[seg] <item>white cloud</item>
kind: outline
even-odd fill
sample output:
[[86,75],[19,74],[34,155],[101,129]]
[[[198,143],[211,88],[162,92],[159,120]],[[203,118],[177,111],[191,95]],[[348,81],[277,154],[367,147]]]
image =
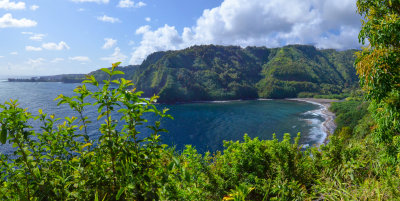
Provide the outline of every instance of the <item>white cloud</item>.
[[31,40],[38,41],[42,41],[43,39],[46,35],[47,34],[42,34],[30,32],[21,32],[21,34],[28,35],[32,35],[28,38]]
[[63,41],[59,42],[58,44],[54,43],[46,43],[42,45],[42,48],[48,50],[62,50],[67,49],[67,50],[71,48]]
[[30,10],[34,11],[38,9],[40,7],[37,5],[32,5],[31,7],[30,5]]
[[9,13],[5,13],[0,19],[0,28],[19,27],[17,28],[28,27],[33,27],[37,25],[37,22],[24,18],[20,19],[16,19],[11,16],[13,15]]
[[79,3],[87,3],[85,2],[94,3],[99,3],[108,4],[109,2],[109,0],[71,0],[72,2]]
[[147,5],[146,3],[140,1],[140,3],[139,1],[136,5],[137,8],[143,7]]
[[117,7],[126,8],[132,7],[134,6],[134,2],[129,0],[121,0],[117,6]]
[[0,0],[0,9],[13,10],[21,10],[25,9],[25,5],[26,6],[24,2],[11,2],[8,0]]
[[42,51],[42,48],[40,47],[26,46],[25,49],[27,51]]
[[33,34],[33,35],[28,38],[35,41],[42,41],[43,37],[47,36],[44,34]]
[[18,52],[14,51],[15,52],[10,52],[10,55],[18,55]]
[[132,64],[137,64],[144,60],[146,56],[153,52],[164,50],[174,50],[183,48],[184,46],[182,38],[178,33],[175,28],[176,27],[166,25],[154,31],[150,31],[150,26],[146,25],[141,27],[136,30],[136,34],[142,35],[142,41],[140,42],[140,46],[135,49],[132,55],[130,62]]
[[359,45],[358,41],[353,39],[357,39],[360,30],[356,28],[348,26],[344,26],[340,28],[339,35],[329,33],[325,36],[318,38],[317,43],[320,48],[328,48],[341,49],[345,49],[351,47],[358,47]]
[[118,18],[111,17],[106,15],[102,16],[97,17],[97,19],[104,22],[108,22],[112,23],[121,22]]
[[86,56],[76,56],[74,57],[69,57],[70,60],[74,61],[85,62],[89,62],[90,60],[90,58]]
[[118,41],[111,38],[105,38],[104,41],[105,39],[105,43],[102,48],[104,49],[108,49],[113,47],[117,42]]
[[35,66],[42,65],[46,60],[43,58],[39,58],[35,59],[29,59],[26,63],[31,66]]
[[0,58],[4,58],[4,56],[0,56]]
[[84,8],[80,8],[76,11],[81,12],[85,11],[85,9]]
[[360,47],[357,36],[361,26],[360,21],[361,17],[356,12],[356,0],[350,0],[322,1],[314,0],[288,0],[284,1],[280,0],[224,0],[218,7],[204,10],[194,26],[184,28],[182,33],[178,33],[175,27],[167,25],[151,30],[149,26],[144,26],[137,29],[136,34],[142,35],[142,40],[134,50],[130,62],[132,64],[140,63],[146,56],[155,51],[182,49],[197,44],[211,44],[249,46],[261,46],[274,47],[292,44],[312,44],[319,48],[335,48],[339,49],[356,48]]
[[57,63],[65,60],[63,59],[65,58],[54,58],[54,59],[50,61],[53,63]]
[[31,40],[38,41],[42,41],[43,37],[47,36],[44,34],[34,34],[28,38]]
[[110,62],[108,63],[122,62],[126,60],[127,58],[127,56],[122,53],[121,52],[119,47],[116,47],[113,54],[107,57],[105,57],[99,58],[102,60]]
[[150,22],[151,20],[151,18],[150,17],[146,17],[145,20],[145,21]]
[[117,6],[117,7],[124,8],[138,8],[146,6],[146,3],[145,3],[141,1],[135,4],[135,2],[130,0],[120,0],[118,5]]

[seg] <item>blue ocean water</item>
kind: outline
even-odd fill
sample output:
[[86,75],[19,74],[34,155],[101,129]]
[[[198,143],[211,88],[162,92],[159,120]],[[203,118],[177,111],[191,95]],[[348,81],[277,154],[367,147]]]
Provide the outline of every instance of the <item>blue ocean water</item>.
[[[284,133],[289,133],[295,137],[299,131],[301,134],[300,143],[306,145],[312,145],[321,143],[326,135],[322,128],[323,116],[320,112],[320,106],[311,104],[306,102],[301,102],[285,100],[250,100],[248,101],[229,101],[207,102],[169,105],[159,104],[156,107],[170,109],[169,113],[174,117],[174,120],[166,119],[162,122],[162,126],[170,132],[162,134],[162,138],[163,142],[171,146],[175,146],[177,150],[182,150],[186,144],[190,144],[197,148],[200,152],[222,150],[223,140],[242,140],[245,133],[252,137],[258,137],[261,139],[272,139],[273,133],[281,140]],[[57,102],[53,100],[60,94],[69,96],[73,95],[72,90],[80,84],[50,83],[12,83],[4,81],[0,81],[0,102],[3,103],[11,98],[18,99],[21,106],[34,114],[40,109],[47,113],[54,114],[58,117],[72,116],[77,115],[67,106],[57,106]],[[89,128],[89,136],[93,139],[99,137],[98,125],[103,122],[96,122],[97,112],[95,108],[88,108],[87,114],[94,122]],[[9,153],[11,149],[9,145],[0,145],[0,153]],[[146,115],[150,122],[154,121],[154,117],[150,115]],[[143,130],[143,137],[149,133],[145,130]],[[31,125],[40,130],[38,125]]]

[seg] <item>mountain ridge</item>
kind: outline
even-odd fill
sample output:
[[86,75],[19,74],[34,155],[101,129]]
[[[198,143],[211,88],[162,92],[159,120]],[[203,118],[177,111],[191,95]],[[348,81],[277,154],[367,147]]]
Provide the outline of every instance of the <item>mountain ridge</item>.
[[158,94],[161,102],[181,102],[238,99],[271,98],[289,98],[296,97],[301,93],[332,94],[342,93],[343,89],[357,86],[358,80],[353,64],[355,50],[336,51],[331,49],[319,50],[309,45],[290,45],[279,48],[251,47],[242,48],[237,46],[202,45],[200,46],[193,46],[182,50],[159,52],[149,55],[145,61],[141,64],[132,78],[138,89],[144,91],[145,95]]

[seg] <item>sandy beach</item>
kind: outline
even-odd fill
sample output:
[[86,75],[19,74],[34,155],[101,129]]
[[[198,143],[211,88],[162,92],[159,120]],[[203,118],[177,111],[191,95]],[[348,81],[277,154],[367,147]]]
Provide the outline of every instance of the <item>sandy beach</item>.
[[318,105],[322,107],[322,112],[325,116],[325,120],[323,123],[323,128],[326,135],[324,140],[323,141],[325,145],[328,141],[328,136],[334,132],[336,128],[335,121],[334,123],[335,115],[333,112],[329,111],[329,108],[332,102],[339,102],[339,100],[327,99],[306,98],[305,98],[292,98],[286,100],[302,101],[307,102]]

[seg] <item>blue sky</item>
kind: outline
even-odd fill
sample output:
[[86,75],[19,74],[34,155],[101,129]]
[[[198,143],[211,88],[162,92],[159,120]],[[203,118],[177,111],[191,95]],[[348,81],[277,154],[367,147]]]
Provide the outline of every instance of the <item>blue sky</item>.
[[196,44],[209,44],[277,47],[289,44],[311,44],[321,48],[347,49],[360,47],[357,37],[360,26],[360,18],[356,13],[355,0],[250,0],[144,0],[138,1],[126,0],[0,0],[0,76],[45,75],[68,73],[87,73],[102,67],[108,67],[113,62],[121,60],[123,65],[138,64],[149,54],[155,51],[182,49]]

